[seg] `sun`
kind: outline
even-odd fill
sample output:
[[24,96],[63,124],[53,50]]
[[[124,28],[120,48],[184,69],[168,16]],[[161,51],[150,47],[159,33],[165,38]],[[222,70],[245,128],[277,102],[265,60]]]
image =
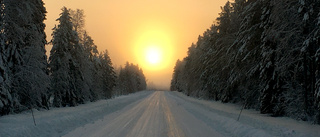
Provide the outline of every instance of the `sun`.
[[145,58],[148,63],[152,65],[156,65],[160,63],[161,63],[162,56],[162,52],[160,48],[156,46],[150,46],[146,48],[145,53]]
[[134,50],[135,58],[137,62],[144,70],[149,71],[161,71],[169,67],[172,62],[173,52],[173,44],[171,38],[170,33],[164,29],[161,29],[161,27],[148,27],[148,29],[143,29],[139,31],[138,32],[136,40],[134,43]]

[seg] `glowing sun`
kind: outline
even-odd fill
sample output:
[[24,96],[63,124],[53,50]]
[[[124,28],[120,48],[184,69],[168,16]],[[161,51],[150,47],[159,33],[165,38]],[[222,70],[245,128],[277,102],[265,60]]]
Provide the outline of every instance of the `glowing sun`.
[[153,65],[157,65],[155,64],[161,63],[162,56],[162,52],[160,48],[159,50],[159,47],[153,46],[149,46],[151,47],[147,47],[145,51],[145,57],[147,62]]
[[139,37],[137,37],[135,43],[134,50],[138,64],[145,70],[149,71],[162,70],[168,67],[172,61],[173,50],[172,48],[173,46],[170,34],[163,30],[158,28],[151,28],[147,30],[143,30],[139,31]]

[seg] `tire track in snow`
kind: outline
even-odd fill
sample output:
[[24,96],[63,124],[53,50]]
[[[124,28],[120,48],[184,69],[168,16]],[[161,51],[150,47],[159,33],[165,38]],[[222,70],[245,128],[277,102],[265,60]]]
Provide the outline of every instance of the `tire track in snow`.
[[161,92],[162,106],[163,107],[166,118],[167,124],[169,127],[168,132],[168,137],[185,137],[184,133],[182,131],[177,124],[174,117],[173,117],[172,113],[168,104],[168,102],[165,96],[164,97],[164,92]]
[[165,136],[166,132],[165,119],[163,109],[160,104],[160,92],[154,92],[151,97],[146,100],[143,105],[147,107],[146,108],[143,113],[140,117],[136,124],[127,135],[127,137],[151,137],[149,136],[155,137],[159,136],[160,137]]

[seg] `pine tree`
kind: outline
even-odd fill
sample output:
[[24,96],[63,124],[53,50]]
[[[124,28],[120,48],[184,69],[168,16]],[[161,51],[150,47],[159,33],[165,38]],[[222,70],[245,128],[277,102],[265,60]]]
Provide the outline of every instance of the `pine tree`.
[[256,108],[259,107],[257,98],[258,98],[260,94],[258,91],[261,77],[259,77],[260,70],[261,54],[261,38],[263,30],[262,23],[261,19],[266,18],[263,12],[269,12],[260,0],[254,0],[246,1],[238,0],[233,4],[234,6],[236,19],[240,22],[238,26],[240,30],[237,30],[236,38],[233,43],[229,48],[227,52],[229,57],[230,57],[228,61],[231,69],[230,72],[230,76],[228,80],[231,89],[233,89],[233,95],[237,101],[240,101],[245,104],[245,107],[252,107]]
[[0,30],[5,30],[0,32],[0,56],[0,115],[8,114],[12,109],[13,101],[12,94],[11,96],[10,89],[10,80],[8,75],[8,71],[9,71],[7,66],[8,64],[8,59],[6,48],[7,50],[7,46],[6,41],[7,43],[6,37],[6,33],[4,33],[6,30],[7,24],[6,26],[5,20],[6,18],[4,13],[8,10],[6,9],[5,8],[5,1],[3,0],[0,1],[1,6],[0,13],[1,16],[0,21]]
[[[23,60],[19,51],[24,44],[23,39],[25,37],[24,30],[20,28],[23,26],[23,22],[17,22],[17,20],[22,20],[23,18],[22,8],[23,8],[21,4],[17,4],[21,1],[15,0],[2,0],[2,11],[1,16],[2,20],[1,25],[2,30],[1,33],[1,38],[2,42],[1,45],[3,54],[3,72],[4,76],[3,87],[4,97],[8,97],[4,103],[6,105],[4,114],[15,111],[15,108],[19,108],[20,104],[18,98],[18,93],[12,89],[14,79],[13,78],[16,73],[16,68],[22,64]],[[10,97],[8,94],[9,91]]]
[[232,10],[233,10],[230,2],[228,0],[224,7],[221,7],[222,12],[218,14],[220,15],[217,19],[219,27],[218,25],[219,34],[220,33],[224,33],[222,34],[228,33],[232,30],[230,30],[231,22],[231,18]]
[[59,21],[59,25],[54,28],[52,42],[53,46],[51,50],[49,61],[49,66],[51,77],[51,91],[54,95],[54,106],[58,107],[65,106],[70,105],[68,106],[73,106],[77,105],[78,98],[77,95],[78,83],[80,73],[78,63],[75,59],[77,55],[76,49],[79,49],[79,43],[77,33],[73,30],[73,26],[69,12],[69,10],[65,7],[63,7],[60,16],[61,17],[56,20]]
[[320,38],[319,30],[319,26],[320,22],[319,18],[320,14],[320,2],[316,0],[299,0],[299,5],[300,3],[299,12],[302,19],[302,23],[304,40],[302,46],[301,53],[303,56],[303,60],[302,65],[304,77],[304,84],[303,82],[304,88],[304,110],[311,115],[316,116],[313,118],[316,123],[320,123],[320,119],[319,92],[319,68],[320,70],[319,63],[319,36]]
[[21,56],[23,60],[20,66],[16,67],[17,71],[14,75],[13,92],[17,92],[19,96],[19,100],[20,104],[24,106],[29,108],[36,107],[44,107],[48,109],[49,106],[48,101],[48,90],[50,82],[47,69],[47,57],[45,53],[46,36],[44,31],[45,25],[43,22],[45,19],[46,10],[42,1],[43,0],[29,0],[24,2],[23,11],[24,23],[21,27],[25,29],[24,43],[23,47],[19,50]]
[[137,65],[130,64],[129,62],[126,62],[125,67],[121,69],[118,77],[117,82],[116,90],[122,94],[128,94],[143,90],[145,90],[147,85],[146,84],[146,79],[141,68]]
[[112,91],[115,85],[115,81],[116,77],[113,66],[112,65],[111,58],[110,60],[109,54],[107,50],[103,51],[105,52],[100,53],[101,69],[102,73],[101,77],[102,76],[103,89],[104,97],[107,98],[111,98],[112,96]]
[[174,71],[171,83],[171,90],[179,90],[188,95],[198,97],[205,96],[210,99],[220,100],[223,102],[239,102],[244,103],[244,106],[259,109],[261,113],[266,113],[275,116],[288,116],[296,119],[312,121],[319,123],[320,115],[320,85],[320,67],[319,62],[320,54],[319,41],[320,3],[316,0],[236,0],[232,3],[228,1],[217,19],[217,26],[214,25],[198,38],[197,43],[192,45],[189,49],[188,54],[182,61],[177,61]]
[[[316,79],[314,95],[315,100],[314,104],[316,108],[316,110],[315,117],[316,115],[315,122],[319,124],[320,124],[320,49],[318,46],[315,56],[316,73],[315,75]],[[315,25],[316,26],[314,30],[311,34],[313,42],[313,44],[318,45],[320,45],[320,11],[319,7],[320,3],[318,0],[315,5],[319,5],[314,7],[317,7],[316,11],[318,14],[314,21]]]
[[[97,64],[96,61],[98,58],[98,52],[97,47],[94,43],[93,39],[88,35],[86,31],[85,31],[82,37],[81,44],[83,47],[83,61],[82,68],[81,68],[84,79],[87,89],[83,89],[86,91],[90,91],[91,100],[96,100],[100,98],[98,94],[99,94],[97,90],[99,90],[99,88],[95,86],[97,85],[95,84],[100,83],[96,81],[98,80],[101,80],[96,78],[100,76],[96,76],[97,72],[98,71],[96,66],[95,65]],[[95,81],[98,83],[93,82]]]
[[3,74],[1,82],[2,93],[1,98],[5,98],[4,102],[5,112],[1,114],[12,112],[19,112],[26,109],[34,107],[44,107],[48,108],[47,96],[49,91],[47,91],[49,80],[46,68],[46,58],[44,46],[46,42],[45,39],[46,37],[44,31],[45,26],[43,22],[45,18],[46,11],[41,0],[29,0],[25,1],[17,0],[1,0],[1,32],[2,72]]
[[[302,106],[303,98],[301,93],[303,93],[301,81],[303,76],[298,67],[300,63],[304,62],[299,54],[301,48],[303,36],[301,26],[302,26],[298,12],[298,1],[292,1],[288,0],[286,1],[263,1],[266,5],[268,15],[263,22],[264,26],[263,25],[264,30],[262,40],[262,56],[261,71],[260,75],[262,79],[261,85],[263,89],[262,92],[266,91],[267,98],[264,99],[262,95],[261,101],[266,101],[266,105],[271,106],[267,109],[272,115],[277,116],[289,115],[298,119],[304,119]],[[295,96],[295,100],[291,98]]]
[[95,100],[100,99],[104,97],[104,90],[103,79],[104,79],[102,75],[103,73],[103,71],[101,59],[99,54],[93,56],[93,66],[95,66],[91,69],[93,69],[92,73],[93,81],[92,90],[93,94],[92,92],[93,100]]
[[170,90],[173,91],[177,91],[181,92],[181,90],[178,83],[180,81],[178,80],[181,75],[182,72],[181,67],[182,62],[178,59],[176,62],[173,73],[171,82],[170,86]]

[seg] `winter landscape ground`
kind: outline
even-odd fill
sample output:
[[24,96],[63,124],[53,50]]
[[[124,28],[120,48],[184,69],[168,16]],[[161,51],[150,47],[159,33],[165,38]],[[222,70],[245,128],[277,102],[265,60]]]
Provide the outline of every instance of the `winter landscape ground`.
[[252,110],[244,110],[239,121],[237,121],[238,116],[241,107],[233,104],[223,104],[219,102],[208,101],[191,98],[178,92],[152,91],[144,91],[107,100],[101,100],[97,102],[89,103],[75,107],[58,108],[54,108],[50,110],[36,111],[34,113],[36,122],[36,126],[34,125],[31,112],[26,112],[21,114],[9,115],[0,117],[0,137],[15,136],[63,136],[67,137],[80,136],[86,137],[91,136],[102,137],[100,136],[121,137],[125,136],[129,137],[156,136],[162,137],[164,136],[175,137],[189,137],[230,136],[279,136],[283,137],[288,136],[318,136],[320,133],[320,126],[300,121],[296,121],[289,118],[276,118],[265,115],[261,115],[258,111]]

